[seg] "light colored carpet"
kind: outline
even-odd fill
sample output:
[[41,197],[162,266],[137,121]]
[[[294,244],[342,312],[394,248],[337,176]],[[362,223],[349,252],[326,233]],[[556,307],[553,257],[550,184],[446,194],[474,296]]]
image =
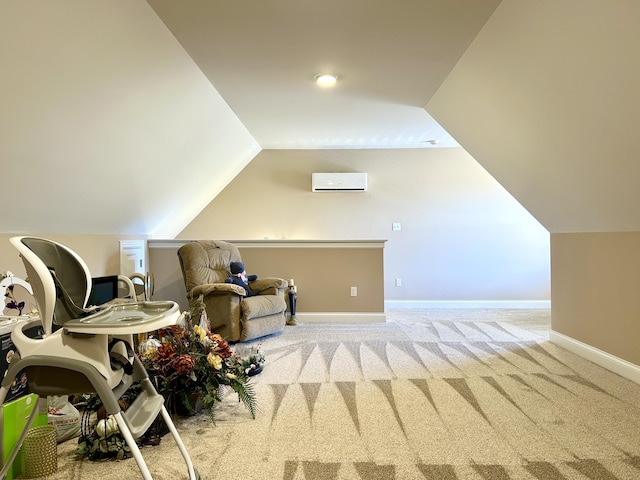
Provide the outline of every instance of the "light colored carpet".
[[[178,428],[203,479],[216,480],[358,480],[456,480],[622,480],[640,479],[640,386],[549,343],[550,314],[548,310],[401,310],[388,312],[388,321],[383,324],[300,324],[259,342],[267,357],[264,371],[254,379],[261,412],[253,421],[234,395],[228,393],[218,411],[218,424],[214,427],[203,414],[177,421]],[[59,445],[59,470],[51,479],[142,478],[134,460],[94,462],[74,458],[76,439]],[[169,435],[156,447],[143,447],[142,452],[155,479],[186,479],[186,469]]]

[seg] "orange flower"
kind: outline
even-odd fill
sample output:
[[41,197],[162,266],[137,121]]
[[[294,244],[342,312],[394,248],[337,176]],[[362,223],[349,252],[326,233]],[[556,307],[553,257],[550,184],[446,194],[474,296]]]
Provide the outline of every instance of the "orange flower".
[[165,344],[161,344],[157,349],[156,354],[152,360],[158,363],[163,363],[171,359],[176,353],[175,349],[171,345]]
[[230,347],[224,338],[219,335],[220,334],[210,333],[209,338],[214,344],[212,351],[223,359],[226,359],[232,356],[232,352]]
[[174,368],[177,373],[181,375],[188,375],[192,372],[196,365],[196,361],[191,355],[185,354],[181,354],[173,359],[170,364],[171,367]]

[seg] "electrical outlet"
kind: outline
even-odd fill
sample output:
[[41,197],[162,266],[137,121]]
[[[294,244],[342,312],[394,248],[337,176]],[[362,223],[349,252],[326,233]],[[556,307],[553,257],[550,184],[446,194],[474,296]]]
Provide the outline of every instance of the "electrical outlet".
[[395,281],[395,286],[397,287],[401,287],[402,285],[402,279],[400,278],[396,278]]
[[353,286],[351,288],[351,296],[353,297],[357,296],[357,287]]

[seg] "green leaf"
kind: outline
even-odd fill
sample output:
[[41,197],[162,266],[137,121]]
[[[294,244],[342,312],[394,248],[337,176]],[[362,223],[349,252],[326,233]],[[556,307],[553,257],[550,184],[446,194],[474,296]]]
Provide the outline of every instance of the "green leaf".
[[247,376],[241,375],[232,381],[230,385],[233,390],[237,393],[239,400],[243,402],[245,406],[249,411],[253,419],[255,419],[257,407],[257,404],[254,386]]

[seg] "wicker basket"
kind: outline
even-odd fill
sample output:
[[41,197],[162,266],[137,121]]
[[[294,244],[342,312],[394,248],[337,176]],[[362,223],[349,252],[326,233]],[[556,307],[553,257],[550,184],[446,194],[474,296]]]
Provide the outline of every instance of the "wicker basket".
[[57,471],[57,446],[56,427],[52,425],[44,425],[30,428],[26,436],[22,447],[23,451],[24,469],[23,478],[34,478],[47,476]]

